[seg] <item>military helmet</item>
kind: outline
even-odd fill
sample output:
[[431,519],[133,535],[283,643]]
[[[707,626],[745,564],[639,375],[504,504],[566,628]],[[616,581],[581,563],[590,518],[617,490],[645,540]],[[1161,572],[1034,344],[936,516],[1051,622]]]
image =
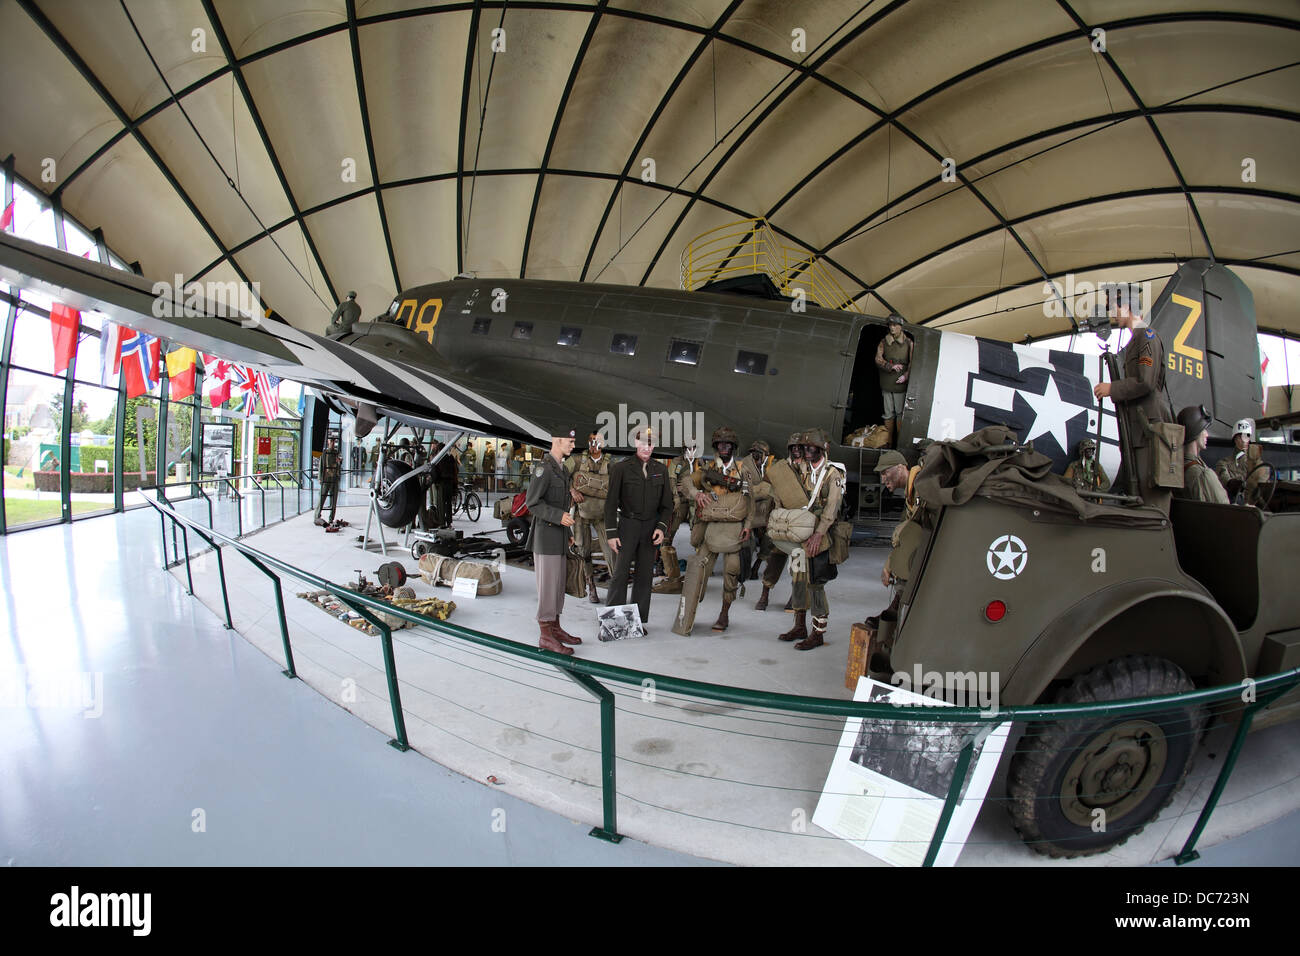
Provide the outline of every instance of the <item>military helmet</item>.
[[764,457],[770,454],[770,447],[768,443],[760,439],[753,441],[747,451],[752,452],[758,449]]
[[1083,457],[1089,453],[1096,453],[1098,444],[1095,438],[1085,438],[1078,443],[1077,450],[1078,457]]
[[1246,418],[1237,422],[1235,426],[1233,435],[1244,434],[1249,441],[1254,436],[1254,423],[1252,419]]
[[901,316],[896,313],[891,313],[887,320],[887,326],[899,326],[900,328],[904,325],[904,321]]
[[1204,405],[1184,407],[1178,414],[1177,421],[1184,429],[1184,443],[1190,443],[1199,436],[1201,432],[1208,428],[1212,421],[1212,417]]
[[720,426],[712,432],[711,444],[715,449],[721,442],[730,442],[735,447],[739,445],[738,437],[734,429],[729,426]]
[[787,444],[787,449],[797,446],[802,446],[804,443],[804,432],[797,431],[790,434]]
[[824,428],[818,427],[802,433],[802,439],[801,444],[819,447],[824,452],[829,450],[829,438]]

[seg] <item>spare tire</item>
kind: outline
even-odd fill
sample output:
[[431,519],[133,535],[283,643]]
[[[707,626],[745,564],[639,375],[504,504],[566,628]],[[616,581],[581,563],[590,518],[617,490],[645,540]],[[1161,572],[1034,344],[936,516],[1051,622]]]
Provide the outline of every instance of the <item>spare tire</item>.
[[383,475],[376,493],[376,504],[379,517],[384,525],[395,528],[401,528],[411,523],[420,508],[422,496],[418,481],[411,479],[392,489],[394,483],[412,470],[411,466],[395,459],[387,459],[384,464]]

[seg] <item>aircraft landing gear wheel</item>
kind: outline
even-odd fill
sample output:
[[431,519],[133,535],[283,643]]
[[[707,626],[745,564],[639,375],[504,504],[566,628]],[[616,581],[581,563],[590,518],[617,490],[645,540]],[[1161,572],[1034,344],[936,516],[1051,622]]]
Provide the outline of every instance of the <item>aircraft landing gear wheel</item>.
[[512,545],[522,545],[526,539],[528,531],[528,524],[523,518],[513,518],[506,524],[506,531],[508,539]]
[[[1060,723],[1034,723],[1027,730],[1010,765],[1008,780],[1009,809],[1018,832],[1034,851],[1054,857],[1088,856],[1117,846],[1144,828],[1170,801],[1187,774],[1207,718],[1203,706],[1138,715],[1088,718]],[[1172,662],[1152,656],[1132,656],[1108,661],[1075,678],[1056,697],[1055,703],[1084,703],[1185,693],[1195,689],[1190,679]]]
[[415,517],[421,506],[422,494],[417,481],[412,479],[393,488],[394,483],[411,470],[411,466],[395,459],[385,460],[382,478],[375,492],[379,518],[388,527],[399,528],[409,524]]

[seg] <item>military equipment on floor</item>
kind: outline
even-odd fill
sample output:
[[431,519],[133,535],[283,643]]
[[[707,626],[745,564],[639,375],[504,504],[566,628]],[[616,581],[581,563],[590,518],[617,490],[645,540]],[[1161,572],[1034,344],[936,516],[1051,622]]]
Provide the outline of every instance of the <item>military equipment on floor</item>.
[[430,585],[453,586],[457,578],[469,579],[478,582],[478,596],[494,596],[501,593],[503,586],[499,565],[480,561],[468,560],[460,560],[440,555],[429,554],[420,559],[420,573],[423,580]]
[[394,561],[381,564],[376,572],[376,576],[382,586],[396,588],[404,584],[408,576],[405,568],[400,562]]

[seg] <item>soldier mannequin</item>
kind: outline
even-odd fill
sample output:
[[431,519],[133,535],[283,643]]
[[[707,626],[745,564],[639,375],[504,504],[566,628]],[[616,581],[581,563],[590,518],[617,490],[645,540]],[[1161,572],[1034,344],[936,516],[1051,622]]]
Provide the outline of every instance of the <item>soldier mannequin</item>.
[[[771,548],[766,560],[766,564],[762,576],[762,592],[755,606],[755,610],[762,611],[767,610],[770,590],[779,580],[788,560],[788,555],[776,548]],[[801,483],[807,468],[803,460],[802,432],[794,432],[788,439],[788,454],[786,459],[772,464],[769,469],[778,467],[790,469]],[[774,499],[768,509],[786,506]],[[787,601],[785,611],[793,610],[791,601]]]
[[882,417],[884,426],[889,432],[887,447],[894,447],[897,436],[898,423],[902,416],[906,395],[913,349],[913,343],[903,330],[903,319],[895,313],[888,317],[887,334],[878,345],[875,361],[878,371],[883,403]]
[[1241,484],[1234,490],[1238,497],[1238,503],[1244,501],[1245,483],[1260,459],[1260,450],[1258,445],[1252,445],[1254,422],[1250,419],[1243,419],[1237,422],[1234,431],[1234,452],[1220,459],[1215,466],[1215,474],[1226,491],[1233,480],[1237,481]]
[[1188,439],[1183,449],[1184,488],[1179,496],[1188,499],[1230,505],[1226,492],[1216,476],[1199,456],[1208,444],[1208,428],[1211,423],[1211,416],[1203,406],[1187,406],[1179,412],[1178,421],[1184,428],[1184,433]]
[[[683,492],[694,492],[697,510],[697,520],[701,520],[702,510],[723,494],[742,493],[743,480],[740,465],[734,456],[738,440],[733,428],[723,426],[714,431],[711,442],[718,456],[707,469],[698,464],[692,474],[683,478]],[[690,560],[677,615],[672,630],[682,636],[690,636],[697,608],[709,571],[718,555],[705,540]],[[739,586],[740,560],[738,547],[731,551],[724,551],[724,591],[721,611],[712,629],[719,632],[729,627],[728,613]],[[735,539],[741,546],[751,537],[742,520],[706,522],[720,526],[715,531],[719,538],[728,538],[734,532]],[[707,477],[710,472],[717,478]]]
[[1068,465],[1063,476],[1067,480],[1072,481],[1079,490],[1104,491],[1110,487],[1110,481],[1096,455],[1098,442],[1090,438],[1080,441],[1077,447],[1077,458]]
[[551,451],[534,468],[526,500],[527,506],[532,517],[528,545],[533,554],[538,593],[539,648],[570,656],[574,652],[566,645],[579,645],[583,641],[560,628],[560,619],[565,598],[566,557],[574,520],[570,512],[569,480],[562,461],[573,452],[577,430],[569,429],[552,436]]
[[[337,446],[337,439],[332,435],[328,435],[326,442],[326,447],[321,455],[319,473],[321,485],[320,497],[315,516],[315,524],[323,526],[334,522],[336,513],[340,472],[340,457]],[[330,502],[329,521],[322,520],[321,515],[327,497]]]
[[1135,475],[1137,491],[1146,505],[1157,507],[1168,515],[1171,490],[1154,485],[1153,478],[1155,459],[1154,438],[1148,433],[1147,422],[1173,422],[1173,415],[1165,396],[1165,355],[1162,342],[1155,331],[1147,327],[1143,319],[1132,311],[1124,296],[1116,297],[1116,289],[1111,294],[1119,327],[1130,329],[1131,339],[1121,354],[1125,376],[1118,381],[1098,383],[1093,392],[1098,399],[1110,397],[1124,420],[1134,461],[1124,463],[1116,482],[1121,493],[1128,493],[1127,476]]
[[340,303],[332,315],[327,330],[327,335],[334,336],[345,334],[351,331],[361,315],[361,310],[355,301],[357,293],[349,290],[344,301]]
[[[615,566],[613,554],[610,549],[605,531],[605,515],[606,497],[583,493],[572,487],[570,493],[577,506],[577,519],[574,530],[579,553],[588,569],[588,594],[590,603],[600,604],[595,582],[594,564],[592,559],[591,536],[595,534],[609,573],[613,573]],[[603,443],[598,433],[592,432],[588,437],[588,448],[570,471],[573,477],[580,471],[608,478],[609,470],[609,458],[603,455]]]
[[[822,647],[829,620],[829,606],[824,586],[838,576],[837,568],[829,561],[830,529],[838,518],[845,486],[845,469],[825,458],[830,442],[824,430],[817,428],[804,433],[803,456],[807,466],[804,482],[810,498],[809,509],[819,516],[814,533],[791,557],[792,603],[796,616],[795,627],[778,638],[784,641],[797,641],[795,648],[802,651]],[[806,612],[811,610],[812,630],[806,631]]]
[[692,443],[668,465],[668,478],[671,486],[673,506],[660,554],[666,577],[652,588],[652,593],[680,594],[682,590],[682,580],[678,557],[674,542],[677,529],[689,518],[691,501],[682,491],[681,484],[683,478],[688,478],[693,473],[699,450]]
[[[766,534],[767,517],[773,505],[770,485],[765,480],[766,470],[773,461],[768,443],[756,439],[749,448],[749,453],[741,463],[742,475],[750,490],[751,498],[751,509],[745,525],[751,532],[748,548],[750,573],[747,578],[751,580],[759,577],[759,564],[774,551]],[[742,560],[742,569],[746,566]]]
[[651,588],[653,577],[655,548],[663,544],[673,506],[667,466],[651,457],[654,447],[653,433],[647,428],[636,434],[636,455],[610,467],[609,494],[605,502],[605,528],[609,547],[617,557],[606,599],[607,606],[626,604],[629,573],[633,561],[636,567],[632,591],[634,602],[638,605],[643,626],[649,622]]
[[895,450],[881,453],[875,470],[880,476],[881,482],[890,493],[904,489],[904,517],[895,528],[891,541],[892,549],[882,569],[881,582],[883,587],[894,589],[891,602],[884,612],[867,618],[866,625],[876,630],[882,617],[896,614],[903,586],[909,576],[911,563],[920,537],[922,515],[922,503],[913,490],[914,483],[921,469],[919,465],[909,468],[903,456]]

